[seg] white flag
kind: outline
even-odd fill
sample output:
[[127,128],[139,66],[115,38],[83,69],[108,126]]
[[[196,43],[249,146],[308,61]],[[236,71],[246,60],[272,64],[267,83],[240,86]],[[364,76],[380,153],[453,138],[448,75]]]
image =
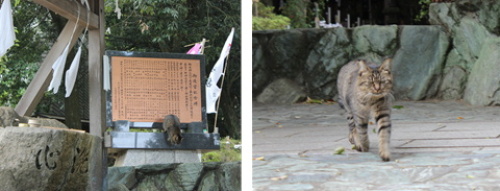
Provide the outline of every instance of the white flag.
[[77,75],[80,61],[82,49],[82,47],[80,46],[71,64],[70,68],[66,71],[65,82],[66,92],[65,97],[69,97],[71,94],[72,90],[73,90]]
[[234,34],[234,29],[233,27],[225,43],[218,60],[211,71],[206,83],[206,99],[207,113],[216,113],[216,103],[220,95],[221,91],[221,90],[217,85],[217,83],[223,74],[224,65],[224,61],[228,55],[230,50]]
[[55,95],[57,93],[60,86],[62,80],[62,76],[64,71],[64,68],[68,54],[70,44],[68,42],[68,45],[67,45],[62,53],[55,62],[52,67],[53,69],[53,76],[51,82],[49,86],[48,91],[52,90]]
[[0,9],[0,57],[2,57],[7,51],[10,47],[14,45],[15,39],[15,34],[12,15],[12,10],[10,0],[4,0],[2,5]]

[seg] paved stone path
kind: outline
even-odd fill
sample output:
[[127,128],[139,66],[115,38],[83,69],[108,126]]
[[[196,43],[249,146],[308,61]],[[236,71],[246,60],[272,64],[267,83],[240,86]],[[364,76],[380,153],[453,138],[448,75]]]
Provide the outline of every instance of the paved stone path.
[[[425,102],[397,102],[393,105],[403,106],[401,109],[393,109],[392,121],[393,123],[391,145],[392,156],[390,162],[382,162],[378,156],[377,134],[371,131],[376,125],[369,125],[370,152],[364,153],[353,151],[347,137],[348,129],[344,111],[336,104],[319,104],[267,105],[254,103],[253,114],[253,190],[458,190],[500,190],[500,107],[475,107],[462,102],[448,101],[427,101]],[[338,147],[345,147],[345,152],[339,155],[333,154]]]

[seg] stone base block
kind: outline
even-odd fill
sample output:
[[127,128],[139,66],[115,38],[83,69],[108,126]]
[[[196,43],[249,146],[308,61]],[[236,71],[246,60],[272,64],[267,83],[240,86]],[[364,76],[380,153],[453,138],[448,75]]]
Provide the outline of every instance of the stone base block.
[[201,152],[194,150],[149,150],[129,149],[131,150],[126,150],[120,155],[117,158],[114,166],[136,166],[150,164],[157,164],[180,163],[196,163],[201,162]]
[[101,189],[102,183],[102,176],[97,175],[100,170],[97,164],[102,162],[102,154],[101,150],[102,142],[101,138],[86,133],[67,130],[45,128],[43,127],[8,127],[6,128],[0,128],[0,190],[96,190]]

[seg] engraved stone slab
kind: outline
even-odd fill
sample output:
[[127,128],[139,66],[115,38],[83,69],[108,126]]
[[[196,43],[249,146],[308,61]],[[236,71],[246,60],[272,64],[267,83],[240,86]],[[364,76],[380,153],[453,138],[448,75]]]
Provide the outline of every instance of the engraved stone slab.
[[101,138],[85,133],[66,130],[52,129],[40,127],[35,128],[31,127],[9,127],[0,129],[0,189],[5,190],[91,190],[90,185],[94,181],[92,175],[95,170],[95,164],[97,160],[101,160],[101,153],[98,152],[102,142]]

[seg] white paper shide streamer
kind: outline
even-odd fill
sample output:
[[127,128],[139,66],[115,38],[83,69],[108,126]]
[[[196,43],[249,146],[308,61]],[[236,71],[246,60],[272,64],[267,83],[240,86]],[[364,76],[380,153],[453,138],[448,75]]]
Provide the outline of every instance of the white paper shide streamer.
[[64,72],[64,68],[67,58],[70,44],[68,42],[68,45],[67,45],[62,53],[54,63],[52,67],[53,69],[53,76],[51,82],[49,86],[48,91],[50,91],[52,90],[54,94],[56,94],[61,84],[62,78]]
[[81,55],[82,50],[82,46],[80,46],[72,62],[70,67],[66,72],[65,82],[66,92],[65,97],[69,97],[70,96],[74,86],[76,79],[78,71]]
[[231,32],[228,37],[221,52],[220,56],[218,60],[211,71],[206,83],[206,105],[207,109],[206,113],[216,113],[216,103],[220,95],[221,91],[221,89],[216,85],[223,74],[224,64],[224,62],[226,58],[229,54],[234,34],[234,28],[232,28]]
[[0,9],[0,57],[2,57],[7,51],[10,47],[14,45],[15,39],[16,39],[15,34],[13,22],[12,11],[10,0],[4,0],[2,5]]
[[[80,60],[82,52],[82,42],[80,45],[74,58],[73,59],[69,69],[64,73],[64,69],[69,51],[70,45],[74,35],[76,31],[77,26],[76,24],[70,39],[70,40],[64,50],[54,63],[52,67],[53,69],[53,76],[48,90],[53,92],[55,94],[57,93],[62,81],[63,74],[65,74],[65,81],[66,92],[65,97],[69,97],[71,94],[75,84],[77,77]],[[87,0],[81,0],[82,4],[87,6],[87,15],[91,11]],[[84,41],[84,38],[88,29],[88,23],[82,38],[81,41]],[[76,23],[78,23],[80,16],[80,9],[78,9],[78,17]],[[89,17],[86,19],[89,20]]]

